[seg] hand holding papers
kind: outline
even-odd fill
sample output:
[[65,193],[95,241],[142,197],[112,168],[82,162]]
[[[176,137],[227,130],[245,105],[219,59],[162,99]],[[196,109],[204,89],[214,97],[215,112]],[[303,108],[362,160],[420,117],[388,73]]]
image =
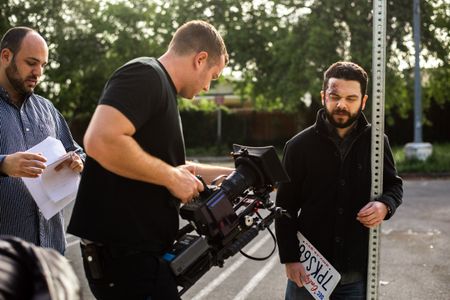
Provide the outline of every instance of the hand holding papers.
[[334,268],[304,236],[299,231],[297,235],[298,236],[300,248],[300,260],[306,271],[308,279],[306,282],[303,282],[304,286],[316,300],[321,300],[328,299],[334,289],[340,280],[341,276]]
[[45,218],[49,219],[53,216],[68,204],[75,199],[80,179],[80,175],[67,166],[61,168],[57,168],[66,160],[70,158],[71,153],[66,153],[61,141],[48,136],[44,141],[26,151],[34,153],[40,153],[47,158],[46,167],[40,177],[36,178],[21,178],[24,182]]

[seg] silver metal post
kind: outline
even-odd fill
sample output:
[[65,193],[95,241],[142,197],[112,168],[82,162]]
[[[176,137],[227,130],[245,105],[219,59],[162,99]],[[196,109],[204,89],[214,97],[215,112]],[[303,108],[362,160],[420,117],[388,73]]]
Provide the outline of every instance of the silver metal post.
[[[371,201],[375,200],[382,194],[383,186],[384,138],[384,113],[385,91],[385,76],[386,54],[386,0],[374,0],[373,5],[373,42],[372,65],[372,80],[373,84],[372,103],[372,117],[371,160],[371,170],[372,174],[371,183]],[[367,284],[367,290],[366,299],[378,299],[378,287],[380,240],[380,226],[370,230],[369,237],[369,250]]]
[[405,157],[408,159],[418,159],[424,161],[432,154],[432,145],[429,143],[424,143],[422,133],[422,108],[421,83],[420,60],[420,0],[413,0],[413,30],[415,53],[414,83],[414,142],[405,145]]
[[421,91],[421,84],[420,61],[420,0],[413,0],[413,33],[414,37],[415,59],[414,82],[414,143],[423,143],[422,132],[422,114]]

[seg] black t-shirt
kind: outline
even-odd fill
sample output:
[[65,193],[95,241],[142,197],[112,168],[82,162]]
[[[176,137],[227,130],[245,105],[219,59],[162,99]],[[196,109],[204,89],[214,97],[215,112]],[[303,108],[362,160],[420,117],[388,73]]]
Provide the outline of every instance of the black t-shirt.
[[[167,189],[161,186],[130,179],[117,175],[105,169],[88,155],[68,231],[82,238],[116,246],[123,246],[164,250],[172,244],[179,226],[178,212],[179,200],[172,196]],[[138,58],[129,62],[117,70],[106,84],[99,103],[115,107],[131,121],[137,130],[133,137],[145,151],[173,166],[186,163],[183,137],[176,96],[176,90],[168,74],[160,63],[152,58]]]

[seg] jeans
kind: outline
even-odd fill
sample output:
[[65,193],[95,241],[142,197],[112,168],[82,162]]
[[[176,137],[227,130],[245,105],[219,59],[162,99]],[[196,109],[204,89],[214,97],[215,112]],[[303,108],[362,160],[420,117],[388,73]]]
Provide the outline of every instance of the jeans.
[[[331,300],[366,300],[366,282],[363,280],[352,283],[346,284],[338,284],[334,290],[330,297]],[[285,300],[314,300],[313,296],[303,287],[299,288],[294,281],[288,280],[285,297]]]

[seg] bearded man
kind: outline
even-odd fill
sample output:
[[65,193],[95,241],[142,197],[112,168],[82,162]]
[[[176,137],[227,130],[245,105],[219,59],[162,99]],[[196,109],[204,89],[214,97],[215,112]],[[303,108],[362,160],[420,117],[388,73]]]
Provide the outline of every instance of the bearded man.
[[369,229],[392,217],[396,209],[402,202],[402,180],[398,177],[389,143],[385,136],[384,153],[383,194],[375,201],[370,201],[371,179],[371,127],[363,113],[367,100],[367,89],[368,77],[364,69],[352,62],[336,62],[325,71],[321,96],[323,107],[318,113],[316,123],[296,135],[285,144],[283,163],[292,181],[279,185],[277,196],[277,205],[287,210],[292,218],[287,217],[276,219],[276,230],[281,263],[285,265],[288,282],[286,292],[286,299],[314,299],[303,286],[307,279],[307,275],[300,261],[300,251],[297,231],[301,232],[338,271],[341,275],[341,279],[331,296],[331,299],[366,299],[366,278],[367,270]]
[[65,249],[65,240],[62,211],[46,221],[20,177],[36,178],[40,176],[45,168],[47,159],[40,153],[24,152],[50,136],[61,141],[66,151],[72,153],[64,163],[76,172],[81,172],[84,166],[81,158],[85,156],[81,148],[73,139],[66,122],[63,117],[50,101],[34,93],[35,89],[48,63],[48,48],[46,42],[39,33],[29,27],[13,27],[5,33],[0,43],[0,234],[15,236],[42,247],[52,248],[63,254]]

